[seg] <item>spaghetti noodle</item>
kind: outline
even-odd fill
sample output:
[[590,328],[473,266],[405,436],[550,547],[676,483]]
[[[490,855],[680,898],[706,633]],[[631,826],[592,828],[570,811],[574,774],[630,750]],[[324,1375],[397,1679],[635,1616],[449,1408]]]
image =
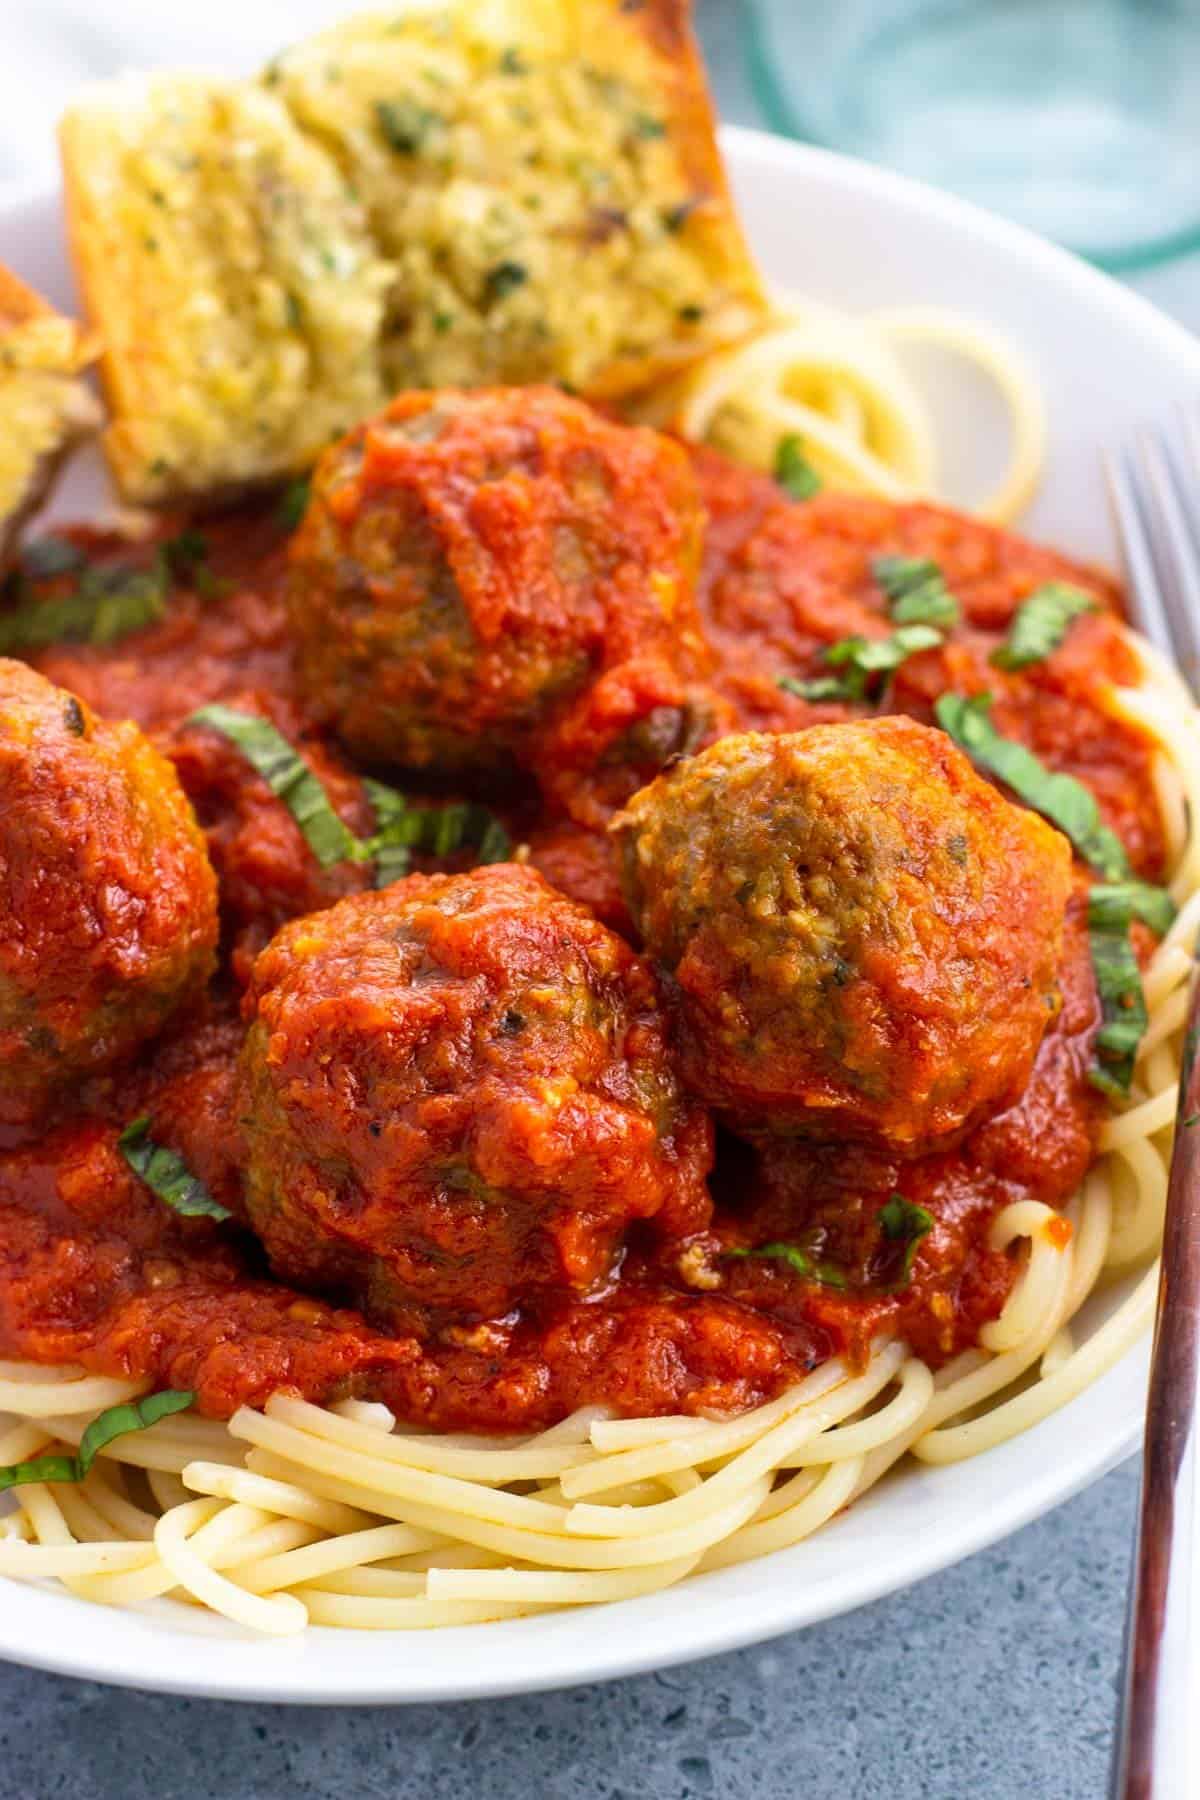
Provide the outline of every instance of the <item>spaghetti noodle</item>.
[[937,433],[930,406],[903,360],[904,345],[921,344],[957,356],[980,371],[997,389],[1010,421],[1008,464],[998,484],[974,508],[980,518],[1004,524],[1019,516],[1035,490],[1044,463],[1046,440],[1045,406],[1037,383],[1018,352],[1000,336],[951,311],[927,305],[892,309],[856,318],[792,296],[780,296],[775,322],[740,345],[704,360],[672,394],[668,409],[685,438],[710,443],[747,465],[771,472],[781,438],[798,437],[815,474],[829,485],[898,500],[940,497]]

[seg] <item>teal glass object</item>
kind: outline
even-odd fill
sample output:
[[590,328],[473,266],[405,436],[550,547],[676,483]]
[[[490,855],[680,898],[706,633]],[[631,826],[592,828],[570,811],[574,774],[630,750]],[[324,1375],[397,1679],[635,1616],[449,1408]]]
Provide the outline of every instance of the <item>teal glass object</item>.
[[750,68],[760,102],[772,128],[912,174],[1007,215],[1111,268],[1132,270],[1200,246],[1200,0],[921,0],[745,0]]

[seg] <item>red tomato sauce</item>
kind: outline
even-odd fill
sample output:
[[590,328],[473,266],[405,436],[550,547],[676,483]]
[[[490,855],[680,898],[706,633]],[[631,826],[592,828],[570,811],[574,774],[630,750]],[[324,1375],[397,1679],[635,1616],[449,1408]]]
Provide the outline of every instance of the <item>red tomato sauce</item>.
[[[877,1334],[899,1335],[934,1365],[967,1348],[1003,1305],[1018,1263],[988,1246],[989,1225],[1006,1203],[1031,1195],[1058,1207],[1076,1190],[1092,1156],[1104,1102],[1086,1080],[1098,1015],[1084,916],[1084,876],[1069,915],[1062,970],[1063,1008],[1047,1032],[1025,1095],[950,1151],[904,1164],[854,1146],[779,1145],[767,1154],[721,1136],[712,1184],[715,1212],[704,1233],[664,1243],[633,1227],[623,1263],[599,1292],[483,1324],[443,1325],[424,1336],[387,1336],[351,1310],[272,1280],[260,1245],[242,1222],[242,1136],[232,1073],[243,1033],[238,1004],[252,955],[284,918],[330,903],[359,879],[335,869],[323,885],[308,878],[296,829],[259,780],[181,724],[198,705],[248,696],[295,737],[353,830],[365,829],[361,789],[342,753],[306,721],[294,687],[282,591],[285,535],[270,512],[245,511],[204,526],[209,545],[207,593],[177,582],[163,620],[108,647],[58,645],[29,660],[104,716],[136,719],[177,762],[222,881],[225,957],[208,998],[121,1074],[90,1081],[56,1121],[0,1151],[0,1354],[195,1390],[201,1411],[220,1418],[283,1387],[322,1403],[350,1395],[382,1399],[404,1418],[446,1428],[512,1432],[546,1425],[586,1401],[631,1413],[733,1411],[765,1400],[834,1353],[861,1364]],[[935,559],[966,615],[944,647],[909,659],[884,704],[926,720],[944,687],[994,692],[996,725],[1090,786],[1141,874],[1161,875],[1165,845],[1150,775],[1151,745],[1102,710],[1102,687],[1138,679],[1108,580],[1002,532],[935,509],[830,495],[793,505],[770,483],[705,452],[694,456],[709,521],[700,602],[716,665],[714,714],[726,728],[792,730],[861,709],[800,701],[778,688],[779,676],[819,673],[821,647],[852,632],[881,637],[891,629],[870,560],[883,552]],[[628,930],[607,840],[558,808],[517,808],[510,823],[546,877]],[[1021,599],[1050,578],[1088,586],[1099,602],[1044,664],[1004,676],[987,663]],[[121,1127],[140,1114],[234,1216],[230,1223],[176,1216],[129,1169],[116,1144]],[[878,1206],[895,1192],[933,1217],[908,1274],[879,1260]],[[842,1272],[843,1286],[802,1279],[783,1263],[728,1253],[783,1238]],[[80,532],[93,559],[130,560],[129,545]],[[148,566],[151,543],[131,554]]]

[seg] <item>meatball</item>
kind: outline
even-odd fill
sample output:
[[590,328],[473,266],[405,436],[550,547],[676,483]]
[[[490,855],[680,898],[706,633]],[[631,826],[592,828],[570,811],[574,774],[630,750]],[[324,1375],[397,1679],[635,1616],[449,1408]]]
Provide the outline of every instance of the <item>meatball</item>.
[[213,966],[217,931],[216,884],[199,828],[172,768],[134,725],[102,722],[83,703],[22,664],[0,660],[0,1120],[12,1126],[33,1123],[63,1086],[114,1065],[160,1028],[174,1009],[205,985]]
[[1026,1084],[1043,1032],[1059,1006],[1057,968],[1072,865],[1067,840],[1040,818],[1002,798],[942,733],[898,716],[779,734],[731,736],[659,777],[615,820],[627,898],[649,952],[667,973],[685,1079],[739,1130],[858,1140],[907,1156],[931,1149],[1014,1100]]
[[356,1301],[378,1323],[394,1331],[499,1318],[515,1308],[589,1291],[611,1276],[628,1226],[641,1219],[674,1236],[701,1229],[709,1215],[710,1123],[704,1110],[682,1093],[668,1053],[654,978],[624,942],[527,868],[502,863],[460,875],[416,875],[286,926],[257,959],[245,1009],[249,1024],[240,1075],[248,1213],[278,1276]]
[[[653,671],[621,691],[644,691],[654,739],[677,749],[691,728],[680,677],[706,656],[694,609],[702,515],[688,459],[679,445],[649,430],[621,426],[553,389],[409,392],[325,453],[315,473],[309,509],[292,545],[289,602],[299,673],[310,702],[356,755],[368,761],[484,779],[539,760],[535,740],[605,673],[629,665]],[[633,731],[640,721],[624,707],[613,730]]]

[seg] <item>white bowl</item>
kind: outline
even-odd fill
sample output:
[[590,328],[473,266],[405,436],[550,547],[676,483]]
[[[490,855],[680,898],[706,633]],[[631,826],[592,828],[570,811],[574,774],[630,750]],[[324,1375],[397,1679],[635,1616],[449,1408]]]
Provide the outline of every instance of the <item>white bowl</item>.
[[[963,1464],[904,1468],[808,1542],[765,1559],[690,1580],[676,1589],[620,1604],[438,1632],[383,1634],[313,1630],[301,1641],[261,1641],[170,1602],[136,1614],[89,1606],[60,1591],[0,1580],[0,1656],[57,1671],[145,1688],[219,1697],[310,1703],[397,1703],[507,1694],[626,1675],[724,1651],[826,1618],[903,1587],[997,1540],[1072,1495],[1133,1451],[1140,1438],[1147,1359],[1144,1344],[1062,1412],[1013,1441]],[[1049,472],[1028,522],[1031,532],[1086,558],[1114,559],[1096,453],[1200,387],[1200,343],[1135,296],[1065,253],[976,209],[891,173],[758,133],[730,129],[724,140],[749,232],[772,280],[852,310],[923,301],[951,305],[1006,330],[1028,354],[1048,396],[1052,433]],[[47,192],[0,208],[0,258],[63,304],[71,300],[58,196]],[[949,394],[960,472],[998,461],[997,421],[972,388]],[[90,505],[97,493],[95,470],[74,471],[58,512]],[[1118,1287],[1082,1315],[1092,1328],[1128,1290]]]

